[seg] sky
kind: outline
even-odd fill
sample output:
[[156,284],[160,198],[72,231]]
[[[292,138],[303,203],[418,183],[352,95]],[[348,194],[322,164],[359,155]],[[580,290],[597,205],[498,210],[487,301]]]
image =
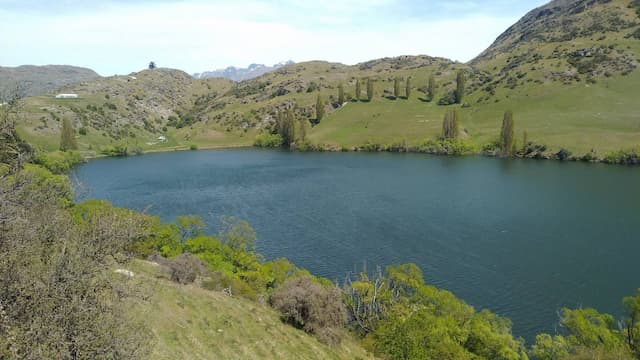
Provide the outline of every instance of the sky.
[[426,55],[444,57],[463,62],[469,61],[492,43],[496,37],[530,10],[544,4],[548,0],[339,0],[310,1],[306,0],[91,0],[0,0],[0,66],[62,64],[88,67],[103,75],[126,74],[144,69],[151,60],[161,67],[175,68],[193,73],[233,66],[244,67],[252,63],[274,64],[286,60],[297,61],[321,60],[351,64],[388,56],[411,55]]

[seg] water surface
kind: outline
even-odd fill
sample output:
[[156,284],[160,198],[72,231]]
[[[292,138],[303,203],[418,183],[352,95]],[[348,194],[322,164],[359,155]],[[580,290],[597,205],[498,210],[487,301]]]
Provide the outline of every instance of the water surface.
[[557,322],[557,311],[562,307],[593,307],[620,316],[622,297],[633,294],[640,285],[640,244],[636,236],[640,210],[640,168],[545,161],[504,160],[472,157],[456,158],[409,154],[299,153],[249,149],[152,154],[124,159],[99,159],[79,167],[75,173],[84,186],[78,196],[106,199],[118,206],[147,211],[169,221],[182,214],[198,214],[210,225],[208,231],[214,234],[221,215],[229,215],[248,220],[258,234],[258,249],[269,259],[284,257],[316,274],[341,281],[347,272],[392,264],[414,262],[422,268],[427,282],[452,291],[477,308],[486,308],[512,319],[515,334],[531,341],[535,334],[543,331],[552,332]]

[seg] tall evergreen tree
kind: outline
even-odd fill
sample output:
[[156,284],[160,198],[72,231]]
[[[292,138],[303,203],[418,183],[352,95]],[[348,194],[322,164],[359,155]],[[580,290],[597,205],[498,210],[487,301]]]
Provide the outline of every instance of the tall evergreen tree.
[[344,86],[341,82],[338,87],[338,101],[340,106],[342,106],[345,102]]
[[321,122],[324,116],[325,110],[324,106],[324,102],[320,94],[318,94],[316,104],[316,119],[317,123]]
[[436,84],[435,75],[431,74],[428,81],[427,88],[427,101],[431,102],[434,98],[435,100],[436,92]]
[[408,99],[410,98],[411,90],[411,82],[410,77],[407,77],[406,82],[405,93],[406,99]]
[[372,101],[374,94],[374,86],[373,82],[369,77],[367,80],[367,99],[370,103]]
[[446,113],[443,121],[442,136],[443,139],[454,139],[458,137],[459,133],[459,118],[457,109],[449,109]]
[[466,81],[464,72],[460,69],[457,74],[456,80],[457,88],[456,86],[455,96],[456,100],[455,98],[457,104],[461,104],[464,95],[465,89],[465,83]]
[[501,150],[503,156],[512,156],[514,152],[515,142],[515,127],[513,115],[513,111],[506,111],[504,114],[500,138],[501,140]]
[[355,96],[357,101],[360,101],[361,93],[361,86],[360,79],[358,79],[356,80],[355,91]]
[[394,96],[397,100],[399,98],[400,94],[400,81],[399,77],[396,77],[394,80]]
[[62,124],[60,144],[60,150],[63,151],[73,150],[77,150],[78,148],[77,142],[75,136],[75,132],[71,123],[68,118],[64,118]]

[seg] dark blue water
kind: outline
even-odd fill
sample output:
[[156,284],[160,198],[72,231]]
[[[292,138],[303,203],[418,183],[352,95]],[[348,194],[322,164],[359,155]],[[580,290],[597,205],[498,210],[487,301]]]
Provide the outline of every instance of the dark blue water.
[[118,206],[147,211],[169,221],[182,214],[199,214],[210,224],[209,231],[215,233],[222,214],[248,220],[258,234],[258,249],[269,258],[285,257],[317,274],[341,281],[347,272],[382,265],[413,262],[421,266],[428,282],[451,291],[478,308],[486,308],[512,319],[515,334],[531,340],[536,333],[553,331],[560,307],[594,307],[618,316],[621,312],[621,299],[640,288],[640,242],[637,235],[640,216],[640,168],[545,161],[520,161],[470,157],[464,158],[436,157],[414,154],[298,153],[245,149],[154,154],[128,158],[95,160],[77,169],[76,174],[85,187],[78,196],[107,199]]

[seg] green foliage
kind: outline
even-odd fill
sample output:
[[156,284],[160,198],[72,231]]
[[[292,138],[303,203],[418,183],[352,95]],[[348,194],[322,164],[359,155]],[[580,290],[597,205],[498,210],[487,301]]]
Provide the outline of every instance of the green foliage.
[[515,127],[513,115],[513,111],[507,111],[504,115],[501,131],[500,138],[501,152],[503,156],[512,156],[515,151]]
[[629,149],[624,149],[607,153],[604,157],[603,161],[610,164],[633,165],[640,164],[640,148],[631,148]]
[[456,84],[455,99],[455,103],[460,104],[461,104],[464,96],[465,90],[465,85],[466,81],[464,72],[463,70],[459,70],[456,77]]
[[299,141],[301,143],[305,143],[307,139],[307,135],[310,131],[310,128],[309,123],[306,118],[303,118],[299,120],[298,127],[298,132],[297,130],[298,137],[296,143],[296,145]]
[[406,81],[405,90],[405,95],[406,99],[409,99],[411,94],[411,81],[410,77],[407,77]]
[[536,341],[531,350],[531,355],[542,360],[549,359],[559,360],[568,359],[594,358],[607,359],[632,359],[632,348],[626,340],[625,335],[619,330],[613,317],[607,314],[602,314],[592,308],[572,310],[564,308],[561,313],[560,324],[565,330],[566,335],[552,337],[546,334],[537,335]]
[[35,163],[45,167],[54,174],[61,174],[66,173],[75,166],[85,161],[80,153],[76,151],[57,151],[55,152],[37,154],[34,159]]
[[356,101],[360,101],[361,97],[361,84],[360,79],[358,79],[356,80],[355,91],[355,97]]
[[442,139],[456,139],[459,135],[459,115],[457,109],[449,109],[445,114],[442,127]]
[[385,275],[380,272],[373,278],[363,273],[357,281],[351,281],[345,284],[346,303],[352,325],[373,348],[377,354],[390,359],[528,359],[522,341],[512,339],[510,321],[487,311],[476,313],[473,308],[450,293],[425,284],[420,269],[413,264],[388,267]]
[[342,106],[345,102],[344,86],[341,82],[338,86],[338,100],[339,106]]
[[283,137],[279,134],[273,134],[266,132],[262,132],[256,136],[254,142],[254,146],[265,148],[277,148],[283,146]]
[[367,82],[367,101],[371,102],[373,98],[374,94],[374,84],[372,79],[368,77]]
[[107,147],[101,151],[101,154],[111,157],[125,157],[129,155],[128,149],[126,146],[122,145],[117,145],[113,146]]
[[320,123],[324,117],[325,111],[324,101],[323,100],[320,94],[317,95],[315,110],[316,108],[316,123]]
[[623,300],[624,309],[626,317],[623,323],[624,327],[624,337],[629,347],[634,353],[636,357],[640,359],[640,290],[639,288],[635,296],[625,297]]
[[191,144],[189,148],[192,151],[198,150],[198,145],[196,144]]
[[192,114],[185,114],[185,115],[177,117],[173,115],[169,116],[168,119],[167,126],[171,126],[177,128],[175,129],[179,129],[193,125],[197,120]]
[[394,80],[393,90],[394,98],[397,99],[400,97],[400,79],[399,77],[395,77]]
[[434,98],[435,100],[436,92],[436,82],[435,77],[432,73],[429,77],[427,87],[426,96],[426,100],[429,102],[433,101]]
[[77,150],[78,148],[77,142],[75,136],[75,132],[71,123],[68,118],[64,118],[62,124],[60,142],[60,150],[63,151],[73,150]]
[[464,139],[458,138],[448,139],[428,140],[418,145],[416,149],[419,152],[437,155],[449,155],[456,156],[469,155],[477,153],[475,145]]
[[295,142],[296,138],[296,126],[295,115],[292,109],[288,109],[285,116],[285,114],[281,112],[278,114],[277,125],[277,132],[282,138],[282,143],[284,147],[289,147]]
[[456,92],[454,91],[448,91],[443,97],[438,100],[438,105],[443,106],[451,105],[456,103]]
[[530,352],[533,357],[539,360],[559,360],[568,358],[570,347],[565,338],[561,336],[552,336],[548,334],[541,334],[536,336],[535,342]]

